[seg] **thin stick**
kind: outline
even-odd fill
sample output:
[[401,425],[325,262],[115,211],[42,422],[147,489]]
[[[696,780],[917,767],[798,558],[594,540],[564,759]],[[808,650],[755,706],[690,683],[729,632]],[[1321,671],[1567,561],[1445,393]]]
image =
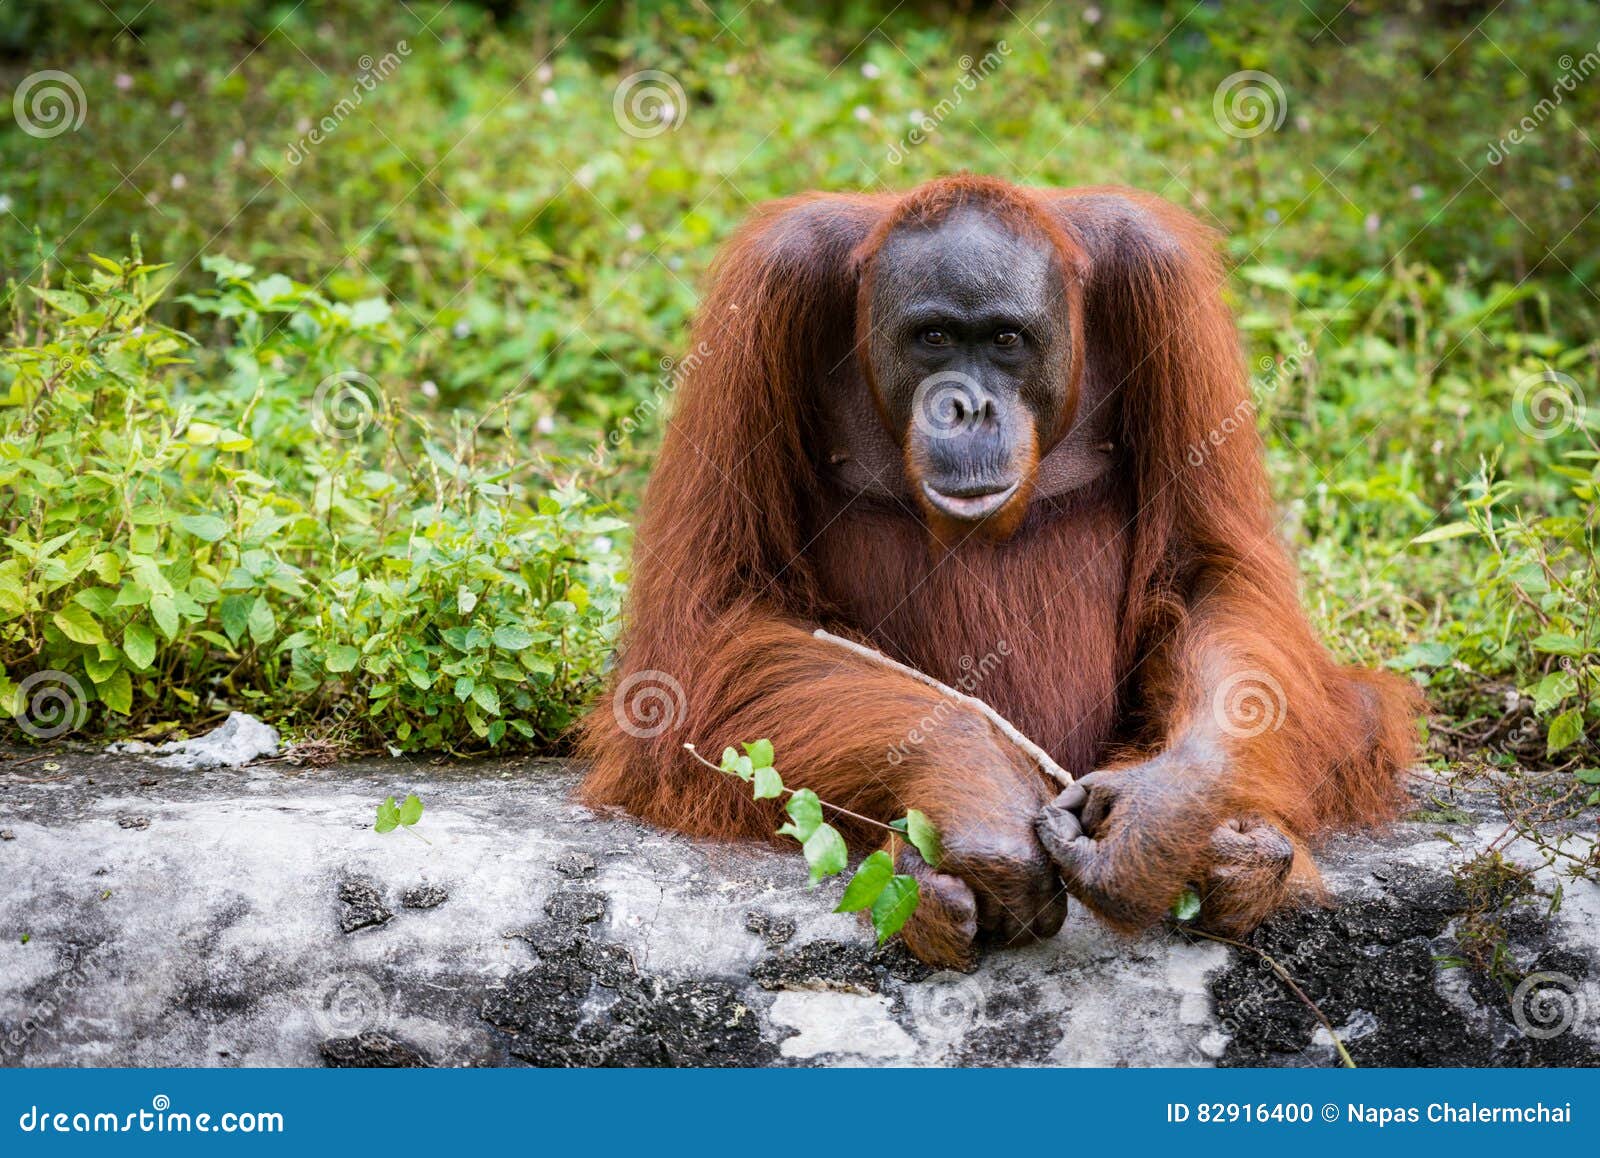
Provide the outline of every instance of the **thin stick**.
[[[884,829],[893,834],[898,834],[898,830],[889,825],[820,799],[821,806],[858,821]],[[695,744],[686,742],[682,745],[697,761],[720,773],[726,774],[720,766],[712,763],[699,753]],[[797,790],[784,786],[780,790],[791,797]]]
[[1270,954],[1252,945],[1185,925],[1182,931],[1220,943],[1255,953],[1264,961],[1293,993],[1317,1018],[1328,1032],[1345,1068],[1357,1068],[1356,1064],[1339,1037],[1331,1022],[1323,1012],[1306,994],[1287,971]]
[[981,714],[1015,745],[1035,760],[1043,772],[1065,786],[1074,784],[1073,777],[1036,744],[982,700],[959,691],[922,672],[901,663],[878,651],[822,629],[813,631],[814,638],[835,644],[863,658],[870,660],[933,688],[952,700]]

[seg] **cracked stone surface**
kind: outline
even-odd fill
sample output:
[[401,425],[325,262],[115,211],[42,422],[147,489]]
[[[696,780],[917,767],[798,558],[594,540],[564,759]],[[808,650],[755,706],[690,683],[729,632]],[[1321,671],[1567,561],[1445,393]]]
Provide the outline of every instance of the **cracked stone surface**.
[[[1019,1065],[1330,1065],[1336,1057],[1329,1030],[1253,953],[1163,929],[1133,940],[1111,935],[1076,907],[1059,935],[1046,943],[987,955],[974,975],[930,971],[893,943],[880,949],[854,918],[831,913],[841,882],[811,892],[800,857],[768,848],[701,843],[573,804],[574,767],[549,760],[437,764],[385,760],[311,771],[279,763],[153,773],[143,757],[60,750],[54,775],[0,765],[0,1009],[0,1063],[16,1065]],[[1545,901],[1512,905],[1503,916],[1506,956],[1520,987],[1454,961],[1467,899],[1451,867],[1505,827],[1490,800],[1458,792],[1450,818],[1405,823],[1380,838],[1340,837],[1321,856],[1336,905],[1279,916],[1253,939],[1294,977],[1361,1065],[1600,1065],[1600,886],[1566,880],[1557,912]],[[372,831],[376,802],[415,791],[428,807],[414,834]]]

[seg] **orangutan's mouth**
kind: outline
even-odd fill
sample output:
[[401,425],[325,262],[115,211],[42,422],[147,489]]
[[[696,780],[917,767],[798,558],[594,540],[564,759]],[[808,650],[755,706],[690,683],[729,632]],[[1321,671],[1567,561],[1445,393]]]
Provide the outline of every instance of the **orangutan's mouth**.
[[953,493],[940,491],[924,480],[921,485],[924,495],[935,509],[954,519],[976,521],[988,517],[1001,509],[1018,490],[1019,481],[1014,481],[998,489],[986,487],[962,488],[967,493]]

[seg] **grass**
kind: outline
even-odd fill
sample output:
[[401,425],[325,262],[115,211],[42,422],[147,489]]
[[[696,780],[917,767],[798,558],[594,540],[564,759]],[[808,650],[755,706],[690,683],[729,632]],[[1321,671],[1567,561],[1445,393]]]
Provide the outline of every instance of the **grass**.
[[[90,727],[124,731],[192,720],[237,703],[309,730],[343,726],[358,744],[465,750],[515,742],[549,750],[598,683],[625,578],[626,534],[704,273],[717,247],[755,203],[804,189],[900,188],[964,167],[1034,184],[1131,183],[1182,203],[1223,232],[1273,478],[1315,623],[1342,657],[1411,672],[1439,711],[1436,752],[1588,775],[1596,765],[1595,441],[1600,216],[1596,33],[1585,3],[1506,2],[1487,14],[1366,15],[1361,6],[1173,5],[945,13],[838,3],[805,15],[759,4],[502,5],[214,3],[173,9],[75,2],[0,8],[7,89],[49,68],[81,88],[82,124],[54,135],[0,134],[0,257],[11,324],[0,370],[0,468],[6,555],[0,556],[0,694],[47,668],[78,681]],[[652,91],[672,101],[672,123],[648,120]],[[117,605],[131,572],[148,598]]]

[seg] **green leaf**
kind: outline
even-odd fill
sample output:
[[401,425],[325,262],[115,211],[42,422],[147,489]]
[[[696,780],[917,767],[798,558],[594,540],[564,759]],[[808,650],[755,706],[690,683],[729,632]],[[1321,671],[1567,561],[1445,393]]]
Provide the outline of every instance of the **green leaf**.
[[534,641],[532,635],[526,630],[520,627],[507,625],[496,628],[493,633],[493,642],[496,647],[509,651],[520,651],[530,646]]
[[1470,522],[1459,521],[1443,525],[1423,533],[1412,539],[1410,545],[1425,544],[1467,536],[1475,533],[1476,529]]
[[221,601],[219,612],[223,631],[236,646],[248,630],[252,601],[248,595],[234,594],[226,597]]
[[1565,749],[1582,738],[1584,730],[1581,709],[1574,708],[1563,712],[1551,722],[1547,739],[1547,755],[1553,755]]
[[940,837],[936,828],[923,812],[915,809],[909,809],[906,816],[907,825],[906,830],[907,838],[930,867],[937,868],[943,859],[944,854]]
[[416,824],[420,819],[423,813],[423,804],[418,796],[409,793],[405,798],[398,810],[397,818],[400,824],[410,826]]
[[384,833],[391,831],[399,825],[399,811],[392,796],[391,796],[377,806],[377,817],[374,827],[377,832]]
[[73,601],[86,608],[97,616],[106,615],[112,610],[114,594],[110,589],[102,587],[96,587],[79,590],[73,597]]
[[228,524],[222,519],[213,515],[184,516],[179,521],[180,526],[194,536],[206,542],[216,542],[225,537],[228,531]]
[[154,661],[157,648],[155,633],[147,626],[141,623],[131,622],[124,627],[123,640],[123,650],[130,663],[140,670],[148,669]]
[[130,673],[124,668],[120,668],[108,681],[97,685],[97,691],[104,703],[115,712],[125,716],[130,714],[132,705],[132,687]]
[[498,694],[494,686],[488,683],[477,683],[474,687],[472,693],[472,699],[487,712],[494,715],[498,715],[500,711],[500,702]]
[[265,596],[257,596],[250,609],[247,624],[251,638],[258,646],[269,642],[275,634],[277,625],[275,615]]
[[824,878],[844,871],[848,864],[848,850],[843,838],[831,825],[819,824],[803,844],[803,851],[811,871],[810,885],[814,887]]
[[175,639],[179,626],[179,616],[175,599],[171,595],[157,594],[152,596],[150,603],[151,616],[169,641]]
[[360,657],[359,649],[352,645],[343,644],[333,646],[328,649],[324,665],[327,671],[334,673],[341,673],[348,672],[354,669]]
[[920,900],[920,885],[914,877],[898,873],[889,879],[871,907],[871,919],[881,945],[901,929],[916,909]]
[[892,859],[886,851],[878,850],[865,858],[848,884],[836,912],[855,912],[870,908],[894,874]]
[[771,740],[763,738],[751,743],[746,743],[742,746],[756,769],[772,767],[774,762],[774,749]]
[[148,603],[151,597],[150,589],[136,582],[127,582],[122,585],[114,601],[114,607],[142,606]]
[[1197,893],[1192,888],[1185,888],[1174,902],[1170,910],[1171,914],[1176,920],[1185,922],[1194,920],[1199,914],[1201,910],[1201,900]]
[[784,808],[791,821],[778,830],[780,835],[790,835],[803,843],[808,840],[822,823],[821,803],[815,792],[809,789],[799,789],[791,796]]
[[1579,657],[1585,653],[1581,642],[1571,635],[1548,632],[1535,637],[1531,642],[1531,646],[1537,651],[1545,653]]
[[1574,771],[1573,776],[1580,783],[1592,785],[1600,785],[1600,768],[1582,768]]
[[1563,701],[1577,691],[1576,681],[1572,674],[1561,668],[1548,673],[1538,681],[1531,690],[1535,701],[1535,711],[1541,714],[1551,711]]
[[1420,667],[1439,667],[1448,664],[1454,656],[1455,650],[1452,645],[1437,643],[1420,643],[1412,645],[1399,655],[1388,660],[1385,666],[1401,671],[1410,671]]
[[781,777],[777,771],[769,766],[758,766],[753,769],[754,782],[753,799],[762,799],[775,798],[781,795],[783,788],[783,783]]
[[69,603],[52,616],[52,621],[71,641],[82,644],[95,644],[107,642],[98,622],[88,609],[77,603]]

